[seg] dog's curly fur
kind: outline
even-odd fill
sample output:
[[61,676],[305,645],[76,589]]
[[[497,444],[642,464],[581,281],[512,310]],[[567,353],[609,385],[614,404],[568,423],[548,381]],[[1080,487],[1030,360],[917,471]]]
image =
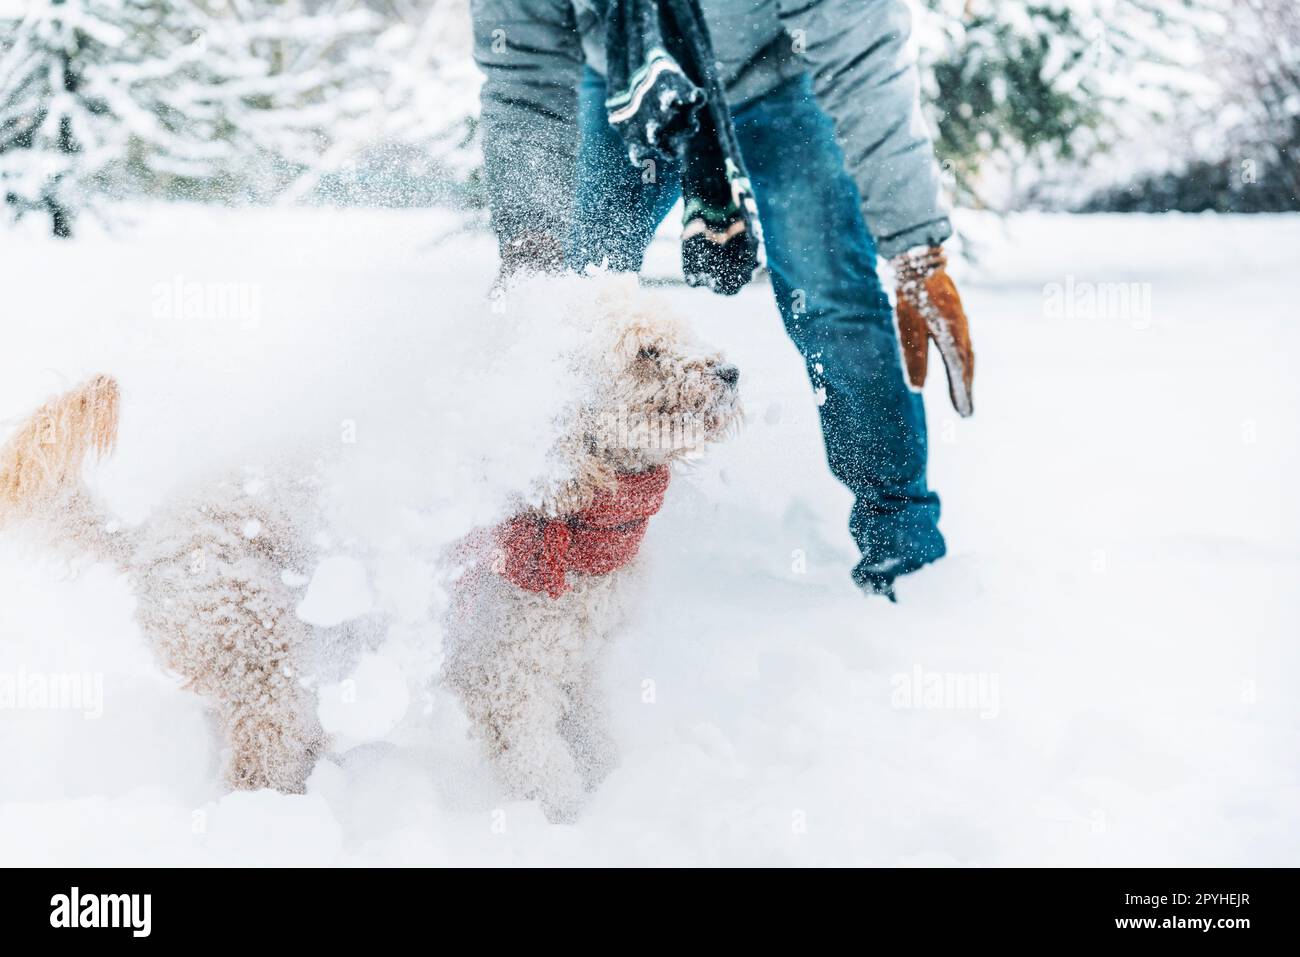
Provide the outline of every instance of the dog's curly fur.
[[[489,535],[471,548],[445,628],[444,680],[462,700],[474,734],[485,744],[509,795],[539,799],[551,820],[571,821],[588,794],[612,768],[615,755],[597,687],[602,651],[628,610],[636,563],[601,577],[569,573],[570,590],[557,599],[518,587],[502,577]],[[584,376],[594,387],[572,407],[556,452],[561,462],[556,478],[539,490],[533,506],[519,505],[544,517],[564,517],[589,506],[597,492],[613,487],[619,474],[641,472],[697,455],[705,445],[725,437],[739,420],[738,371],[717,352],[698,342],[658,299],[637,289],[634,282],[610,280],[598,284],[596,328],[576,361],[575,378]],[[614,422],[687,424],[666,441],[644,442]]]
[[81,469],[89,453],[108,454],[115,445],[120,400],[118,385],[110,376],[100,375],[43,405],[0,449],[0,527],[23,524],[43,542],[68,555],[84,553],[115,565],[128,576],[137,599],[136,621],[162,662],[211,703],[224,744],[223,777],[232,788],[301,791],[326,737],[317,723],[315,695],[298,681],[298,666],[308,647],[311,627],[295,617],[293,595],[281,578],[286,569],[310,570],[310,543],[284,494],[269,495],[266,480],[236,477],[211,484],[165,508],[143,526],[122,530],[81,483]]
[[317,720],[316,693],[302,680],[306,662],[313,649],[316,629],[294,614],[299,598],[284,580],[285,571],[309,572],[317,560],[301,522],[306,508],[290,508],[264,490],[264,480],[229,478],[174,503],[152,521],[125,564],[138,601],[136,619],[165,666],[188,679],[188,686],[211,703],[224,746],[224,781],[236,789],[272,788],[289,793],[301,793],[316,759],[328,742]]

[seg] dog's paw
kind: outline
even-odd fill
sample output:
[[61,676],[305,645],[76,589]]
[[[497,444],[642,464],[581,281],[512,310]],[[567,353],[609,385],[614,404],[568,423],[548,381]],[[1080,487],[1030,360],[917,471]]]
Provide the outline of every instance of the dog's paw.
[[318,756],[326,750],[328,740],[314,721],[304,722],[305,728],[292,723],[287,726],[265,717],[258,716],[237,721],[229,727],[223,776],[228,786],[235,790],[255,790],[268,788],[287,794],[300,794],[306,791],[306,782],[314,767]]
[[580,816],[582,808],[585,802],[585,796],[569,797],[557,799],[548,797],[541,800],[541,806],[544,814],[549,823],[571,825],[576,824]]

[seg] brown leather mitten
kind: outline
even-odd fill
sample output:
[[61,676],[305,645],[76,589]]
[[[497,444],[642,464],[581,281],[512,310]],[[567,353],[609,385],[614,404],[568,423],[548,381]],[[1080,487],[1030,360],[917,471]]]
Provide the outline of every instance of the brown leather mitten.
[[965,418],[973,413],[972,391],[974,359],[967,320],[956,288],[946,271],[946,255],[941,246],[914,248],[893,258],[891,262],[895,271],[897,287],[897,313],[900,342],[909,380],[913,388],[921,388],[926,380],[930,339],[934,340],[946,368],[951,401],[957,413]]

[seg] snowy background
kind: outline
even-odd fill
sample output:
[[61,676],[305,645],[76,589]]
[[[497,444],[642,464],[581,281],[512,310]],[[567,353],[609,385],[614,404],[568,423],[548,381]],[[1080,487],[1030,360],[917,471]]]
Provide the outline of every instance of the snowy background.
[[[0,260],[9,272],[0,420],[11,421],[88,371],[111,370],[126,390],[119,454],[91,474],[96,489],[129,521],[207,465],[258,464],[283,436],[320,438],[362,466],[337,486],[339,559],[365,581],[329,569],[337,605],[379,606],[394,618],[347,687],[324,690],[321,714],[339,745],[302,796],[222,792],[202,703],[157,669],[134,624],[126,581],[105,566],[65,566],[8,539],[0,543],[0,672],[102,674],[102,717],[34,709],[0,710],[0,855],[6,863],[1295,864],[1300,857],[1296,617],[1300,611],[1295,352],[1297,217],[962,215],[969,261],[959,278],[979,337],[978,415],[958,423],[938,379],[929,388],[934,485],[943,497],[951,556],[900,584],[900,604],[864,599],[847,579],[855,552],[844,526],[851,499],[825,469],[813,397],[764,284],[729,300],[675,287],[665,294],[740,365],[749,421],[743,433],[675,482],[642,550],[648,592],[607,676],[623,759],[575,827],[548,825],[534,804],[502,802],[452,700],[436,688],[441,594],[429,555],[508,484],[510,410],[527,417],[536,386],[516,353],[472,354],[496,260],[485,236],[430,246],[430,215],[420,211],[139,209],[129,238],[89,235],[70,245],[30,232],[0,235]],[[159,295],[175,281],[248,284],[256,319],[159,318]],[[1146,283],[1151,310],[1118,316],[1057,309],[1064,283]],[[926,682],[966,674],[984,680],[977,701],[925,697]],[[673,245],[656,247],[652,272],[669,270]],[[486,433],[456,415],[467,408],[494,424]],[[357,442],[344,445],[339,424],[351,418]]]
[[[466,0],[0,0],[0,439],[47,397],[95,371],[116,375],[125,393],[120,449],[88,479],[125,523],[143,522],[168,495],[214,471],[276,464],[291,449],[321,462],[327,559],[302,586],[306,618],[365,621],[370,649],[321,691],[320,716],[336,743],[301,796],[224,792],[202,702],[157,667],[136,626],[127,581],[107,566],[62,562],[8,535],[0,542],[0,864],[993,864],[1294,865],[1300,861],[1300,646],[1300,523],[1295,249],[1300,248],[1300,7],[1288,0],[914,0],[924,102],[961,232],[954,268],[980,353],[976,417],[957,422],[936,366],[927,394],[933,466],[950,556],[899,584],[900,604],[865,599],[850,584],[849,494],[827,473],[813,396],[763,280],[728,301],[682,287],[671,227],[652,250],[648,272],[674,306],[739,365],[749,421],[740,436],[676,479],[642,549],[646,595],[610,663],[606,689],[624,758],[575,826],[551,826],[531,803],[504,803],[454,701],[437,686],[444,591],[435,556],[473,525],[492,521],[545,448],[558,391],[540,354],[551,318],[575,307],[572,288],[491,311],[487,298],[497,259],[486,225]],[[19,680],[88,675],[90,707],[50,710],[4,697]]]
[[[243,205],[292,204],[456,208],[481,226],[485,204],[477,119],[480,76],[472,61],[469,0],[0,0],[0,194],[7,214],[45,220],[54,230],[74,234],[86,216],[114,217],[121,202],[166,198]],[[902,0],[910,7],[922,98],[948,189],[961,204],[983,209],[1296,211],[1300,204],[1300,7],[1292,0]]]

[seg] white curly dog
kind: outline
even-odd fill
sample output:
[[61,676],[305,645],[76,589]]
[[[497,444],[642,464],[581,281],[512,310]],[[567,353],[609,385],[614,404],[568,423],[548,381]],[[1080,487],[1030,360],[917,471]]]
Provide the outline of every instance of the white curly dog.
[[726,437],[740,421],[737,368],[693,336],[660,299],[617,280],[605,280],[598,297],[597,318],[574,376],[589,383],[584,394],[569,407],[555,451],[559,467],[509,521],[467,543],[461,555],[465,564],[446,623],[444,679],[462,700],[474,733],[484,743],[509,794],[539,800],[550,820],[571,821],[589,793],[611,769],[615,756],[597,686],[602,652],[633,605],[634,557],[647,523],[662,501],[672,464],[698,456],[706,445]]
[[[569,820],[612,764],[613,754],[595,690],[601,651],[628,607],[621,592],[648,519],[662,501],[669,466],[728,434],[740,418],[736,368],[696,341],[659,301],[625,280],[590,283],[595,305],[569,364],[574,391],[553,450],[551,474],[522,497],[508,522],[470,538],[456,552],[461,570],[445,628],[443,680],[459,697],[511,795],[539,799],[552,820]],[[291,583],[305,580],[317,563],[311,481],[243,474],[206,483],[165,506],[139,527],[123,528],[86,488],[81,478],[86,457],[111,453],[116,441],[121,396],[115,379],[101,374],[40,407],[0,448],[0,530],[21,527],[55,549],[112,563],[128,576],[137,599],[136,621],[163,663],[209,702],[222,741],[223,778],[231,788],[301,792],[328,740],[318,720],[315,689],[304,677],[316,652],[340,639],[334,631],[305,623],[294,613],[300,597]]]

